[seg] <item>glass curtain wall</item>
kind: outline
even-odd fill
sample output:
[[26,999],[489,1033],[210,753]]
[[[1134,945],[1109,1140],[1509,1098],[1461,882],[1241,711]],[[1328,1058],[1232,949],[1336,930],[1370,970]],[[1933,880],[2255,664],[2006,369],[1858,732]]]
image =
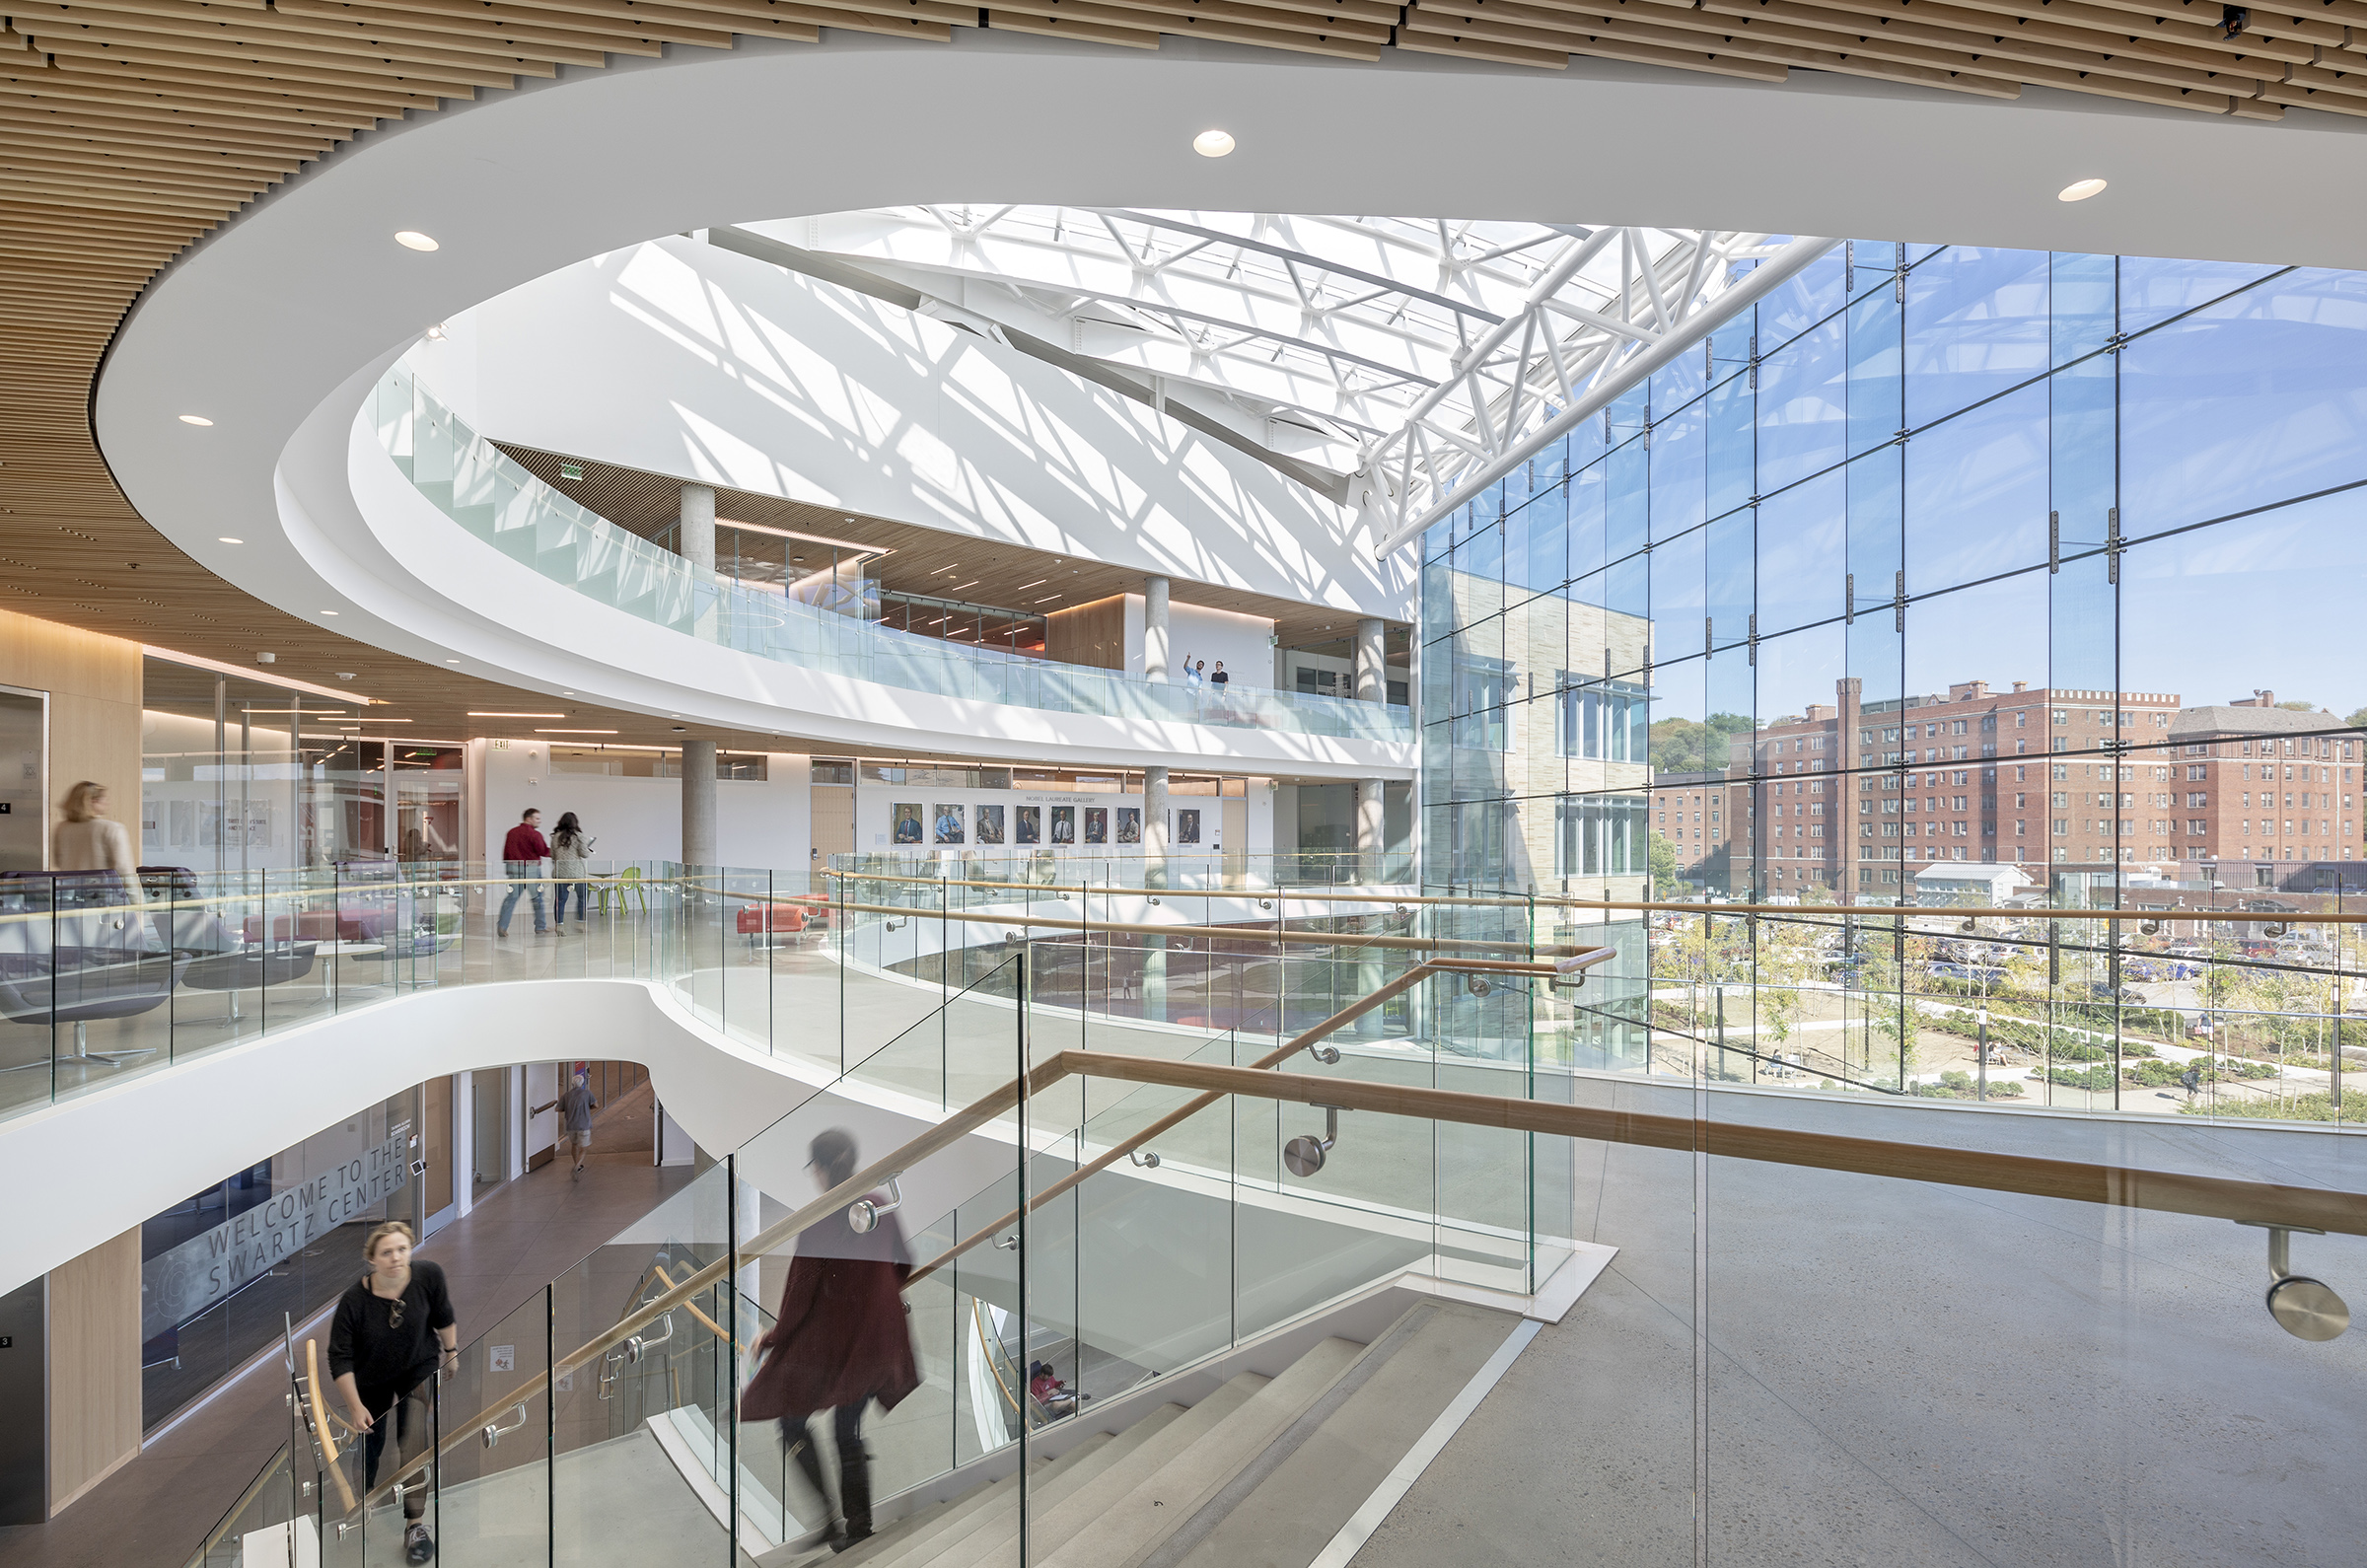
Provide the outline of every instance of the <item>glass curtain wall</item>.
[[[1855,241],[1840,248],[1427,533],[1421,594],[1423,880],[1434,891],[1490,888],[1584,899],[1723,898],[1781,905],[1993,904],[2247,908],[2263,896],[2306,914],[2367,890],[2360,789],[2367,669],[2349,650],[2337,607],[2367,557],[2367,275],[2310,269]],[[1935,973],[1957,991],[2032,970],[2053,1003],[2152,1006],[2209,1033],[2218,992],[2250,972],[2186,970],[2210,959],[2263,958],[2280,932],[2191,921],[2123,962],[2121,935],[2103,929],[1980,929],[2014,951],[1955,952],[1904,931],[1813,933],[1798,944],[1796,979]],[[1647,1066],[1653,1048],[1640,1026],[1645,928],[1613,924],[1636,956],[1581,1011],[1600,1064]],[[1914,1020],[1894,983],[1899,1018],[1853,1013],[1866,1060],[1813,1069],[1810,1079],[1909,1086]],[[1724,1039],[1728,1002],[1694,985],[1686,1032]],[[1768,939],[1699,932],[1705,950],[1740,945],[1741,981]],[[2344,1010],[2321,974],[2308,1013]],[[1719,956],[1703,951],[1695,979],[1717,978]],[[2104,1054],[2084,1033],[2062,1049]]]

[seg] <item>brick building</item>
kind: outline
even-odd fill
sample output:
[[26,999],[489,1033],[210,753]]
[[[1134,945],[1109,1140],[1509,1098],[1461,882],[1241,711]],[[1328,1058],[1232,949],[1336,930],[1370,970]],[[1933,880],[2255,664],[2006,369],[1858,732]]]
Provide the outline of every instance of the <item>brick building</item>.
[[[2362,839],[2359,737],[2322,733],[2338,720],[2275,707],[2272,691],[2228,704],[2185,709],[2177,693],[2055,688],[1965,682],[1938,693],[1865,703],[1855,679],[1837,682],[1834,705],[1817,704],[1731,742],[1725,772],[1655,776],[1651,790],[1652,828],[1676,847],[1680,877],[1720,891],[1791,896],[1812,889],[1888,898],[1912,886],[1916,871],[1939,860],[2025,865],[2040,887],[2057,874],[2144,868],[2179,879],[2181,864],[2332,862],[2355,858]],[[2249,886],[2276,880],[2250,872],[2215,879]]]
[[1732,796],[1726,772],[1653,773],[1649,801],[1651,832],[1670,841],[1675,850],[1679,878],[1713,888],[1729,887]]
[[[2356,735],[2324,734],[2340,723],[2331,715],[2277,708],[2273,691],[2259,691],[2253,698],[2183,711],[2174,726],[2176,788],[2158,797],[2178,814],[2168,821],[2189,862],[2221,862],[2216,880],[2231,886],[2275,886],[2287,879],[2281,863],[2355,861],[2361,844],[2360,783],[2361,742]],[[2249,863],[2249,872],[2239,873],[2226,863]]]

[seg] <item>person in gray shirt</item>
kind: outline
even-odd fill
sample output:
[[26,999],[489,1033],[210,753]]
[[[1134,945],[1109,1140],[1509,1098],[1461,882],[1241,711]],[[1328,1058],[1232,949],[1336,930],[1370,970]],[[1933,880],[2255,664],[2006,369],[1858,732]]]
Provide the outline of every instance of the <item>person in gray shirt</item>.
[[573,1154],[575,1178],[582,1175],[592,1139],[593,1113],[600,1105],[587,1087],[586,1075],[580,1072],[574,1075],[570,1086],[554,1101],[533,1107],[531,1114],[538,1114],[555,1106],[560,1111],[559,1148]]

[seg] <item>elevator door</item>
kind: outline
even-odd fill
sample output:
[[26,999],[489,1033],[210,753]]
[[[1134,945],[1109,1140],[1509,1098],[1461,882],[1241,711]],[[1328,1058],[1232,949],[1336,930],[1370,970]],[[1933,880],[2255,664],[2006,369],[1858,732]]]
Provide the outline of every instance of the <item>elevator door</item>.
[[37,872],[46,868],[47,779],[46,775],[47,696],[43,693],[0,685],[0,872]]

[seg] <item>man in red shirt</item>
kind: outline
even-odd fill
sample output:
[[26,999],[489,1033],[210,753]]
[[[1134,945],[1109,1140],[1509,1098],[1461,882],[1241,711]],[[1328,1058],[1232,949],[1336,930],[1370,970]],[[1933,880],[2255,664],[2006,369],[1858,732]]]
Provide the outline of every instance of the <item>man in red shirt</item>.
[[514,880],[498,913],[497,935],[506,938],[511,917],[522,895],[531,893],[536,932],[540,935],[548,930],[540,862],[551,854],[549,845],[538,829],[539,811],[528,808],[519,823],[508,830],[503,849],[506,874]]

